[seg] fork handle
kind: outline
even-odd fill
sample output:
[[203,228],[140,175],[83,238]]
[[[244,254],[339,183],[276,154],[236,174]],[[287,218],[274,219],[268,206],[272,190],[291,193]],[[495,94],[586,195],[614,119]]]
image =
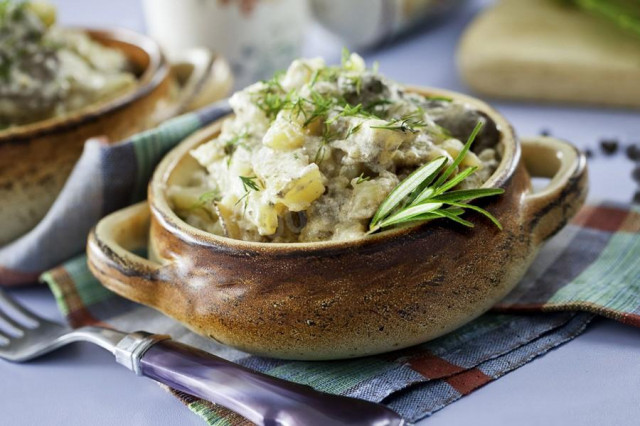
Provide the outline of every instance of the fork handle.
[[173,388],[223,406],[241,415],[259,425],[280,425],[284,426],[303,425],[313,426],[340,425],[362,426],[375,424],[380,425],[399,426],[403,424],[401,417],[383,405],[362,400],[318,392],[310,387],[278,379],[249,369],[195,348],[170,340],[163,340],[154,344],[144,352],[139,362],[140,374],[165,384]]

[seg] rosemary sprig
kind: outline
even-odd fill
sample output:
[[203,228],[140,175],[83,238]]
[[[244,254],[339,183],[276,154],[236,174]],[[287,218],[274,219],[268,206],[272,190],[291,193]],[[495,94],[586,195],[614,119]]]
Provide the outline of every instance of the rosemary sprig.
[[449,166],[445,168],[447,161],[446,157],[440,157],[424,165],[415,171],[400,183],[387,197],[380,205],[369,226],[369,234],[394,225],[419,222],[440,218],[445,218],[468,227],[474,227],[473,223],[459,217],[468,209],[471,209],[489,218],[498,228],[502,229],[500,222],[486,210],[466,202],[476,199],[501,194],[505,191],[500,188],[481,188],[450,191],[456,186],[476,171],[475,167],[468,168],[451,177],[466,155],[471,145],[483,126],[483,122],[478,122],[468,139],[464,147]]

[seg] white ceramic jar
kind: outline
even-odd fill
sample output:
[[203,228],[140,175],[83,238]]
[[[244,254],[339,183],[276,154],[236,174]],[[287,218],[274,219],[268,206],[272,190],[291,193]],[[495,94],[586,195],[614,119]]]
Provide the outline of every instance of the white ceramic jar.
[[308,4],[305,0],[143,0],[145,15],[149,34],[159,41],[170,59],[178,57],[183,50],[193,47],[206,47],[224,56],[231,63],[237,88],[241,88],[258,80],[268,78],[277,70],[285,68],[294,59],[300,56],[304,38],[304,32],[309,22]]
[[342,43],[352,49],[359,49],[371,47],[388,41],[400,34],[416,27],[426,22],[438,20],[463,4],[467,0],[311,0],[311,7],[315,19],[323,26],[338,37]]

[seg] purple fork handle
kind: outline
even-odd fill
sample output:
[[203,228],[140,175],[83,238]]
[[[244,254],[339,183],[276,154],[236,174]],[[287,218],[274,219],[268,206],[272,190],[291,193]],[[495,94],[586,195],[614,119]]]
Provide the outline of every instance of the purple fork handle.
[[246,368],[192,347],[170,340],[165,340],[155,344],[144,353],[139,364],[142,375],[163,383],[173,388],[221,405],[245,417],[258,425],[280,425],[284,426],[303,425],[308,426],[351,425],[401,426],[403,422],[400,416],[385,406],[357,399],[333,395],[315,391],[311,387],[281,380]]

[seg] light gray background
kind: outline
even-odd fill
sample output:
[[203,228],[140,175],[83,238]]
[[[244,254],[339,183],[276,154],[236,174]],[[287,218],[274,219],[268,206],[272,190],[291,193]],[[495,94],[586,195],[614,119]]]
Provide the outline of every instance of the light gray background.
[[[537,425],[637,425],[640,421],[640,330],[607,320],[597,320],[583,335],[446,408],[420,423],[426,425],[443,425],[472,424],[476,426],[503,424]],[[89,344],[78,344],[26,365],[16,365],[0,361],[0,424],[5,425],[182,425],[202,426],[203,422],[150,380],[139,378],[114,363],[111,355]],[[464,92],[468,91],[456,76],[454,53],[457,40],[464,27],[479,9],[490,2],[477,0],[446,25],[418,34],[382,49],[365,55],[368,62],[379,60],[381,71],[394,79],[408,83],[443,87]],[[639,112],[570,107],[559,107],[492,101],[522,135],[535,134],[544,129],[550,129],[554,135],[572,141],[578,146],[595,148],[602,137],[613,136],[624,142],[640,142],[640,116]],[[95,26],[120,26],[144,31],[140,2],[129,0],[87,1],[83,0],[56,0],[62,23]],[[633,164],[620,156],[610,158],[600,158],[590,163],[591,181],[591,199],[607,198],[627,202],[631,199],[634,189],[630,176]],[[61,320],[50,293],[42,288],[12,290],[13,295],[48,318]],[[337,58],[341,47],[316,28],[307,42],[306,54]]]

